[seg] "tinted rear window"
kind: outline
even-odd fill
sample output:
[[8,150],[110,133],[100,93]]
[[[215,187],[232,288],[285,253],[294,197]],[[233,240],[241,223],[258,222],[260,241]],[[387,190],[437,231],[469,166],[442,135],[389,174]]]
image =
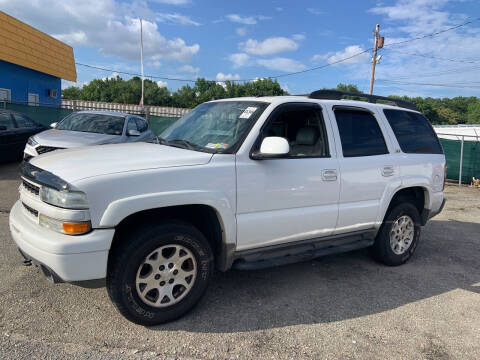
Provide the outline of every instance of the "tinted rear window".
[[379,155],[389,153],[382,133],[375,117],[366,111],[344,110],[335,110],[335,115],[340,135],[344,157],[354,157]]
[[443,151],[438,139],[429,121],[421,114],[406,111],[385,109],[384,113],[398,141],[401,148],[404,153],[419,153],[442,154]]

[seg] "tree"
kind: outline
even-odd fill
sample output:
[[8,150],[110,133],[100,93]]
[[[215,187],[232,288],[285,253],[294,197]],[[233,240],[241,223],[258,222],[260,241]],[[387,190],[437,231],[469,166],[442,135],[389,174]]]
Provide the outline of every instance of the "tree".
[[70,86],[62,90],[62,97],[66,99],[78,99],[80,98],[81,90],[80,88],[74,86]]
[[335,89],[333,90],[346,91],[344,92],[359,93],[363,93],[358,89],[357,85],[351,84],[347,84],[339,83]]

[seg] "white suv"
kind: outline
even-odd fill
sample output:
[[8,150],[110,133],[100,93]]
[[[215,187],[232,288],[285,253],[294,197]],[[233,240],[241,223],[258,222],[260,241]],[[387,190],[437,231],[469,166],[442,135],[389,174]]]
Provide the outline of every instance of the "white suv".
[[[445,201],[443,195],[445,159],[441,146],[428,120],[410,104],[400,100],[331,91],[318,91],[306,96],[288,96],[227,99],[201,104],[167,129],[152,143],[113,144],[57,151],[33,158],[29,163],[23,163],[20,199],[10,211],[10,227],[13,238],[26,260],[40,266],[47,277],[58,283],[105,279],[109,296],[117,308],[126,318],[139,324],[152,325],[175,319],[193,307],[204,293],[214,270],[255,269],[311,259],[323,255],[370,247],[378,260],[387,265],[400,265],[410,258],[418,244],[421,226],[442,210]],[[365,97],[369,102],[342,99],[344,95]],[[380,100],[391,102],[396,106],[376,103]]]

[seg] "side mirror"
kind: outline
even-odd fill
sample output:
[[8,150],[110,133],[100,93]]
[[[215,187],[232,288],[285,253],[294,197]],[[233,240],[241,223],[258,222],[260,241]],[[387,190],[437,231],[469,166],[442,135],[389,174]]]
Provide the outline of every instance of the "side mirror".
[[290,147],[288,142],[285,138],[281,137],[267,137],[263,139],[260,147],[260,151],[256,152],[251,155],[252,159],[260,160],[265,159],[278,158],[282,157],[286,155],[290,152]]
[[137,130],[128,130],[127,133],[128,136],[140,136],[140,132]]
[[50,126],[52,128],[56,128],[56,127],[58,123],[59,122],[53,122],[55,123],[51,123]]
[[2,125],[0,125],[0,131],[8,130],[7,129],[7,127]]

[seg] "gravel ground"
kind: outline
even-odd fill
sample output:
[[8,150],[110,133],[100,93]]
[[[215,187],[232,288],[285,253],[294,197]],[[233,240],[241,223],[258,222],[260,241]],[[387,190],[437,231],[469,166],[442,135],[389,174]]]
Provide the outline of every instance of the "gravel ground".
[[111,304],[104,288],[89,289],[69,284],[52,285],[43,279],[37,268],[21,266],[21,258],[12,242],[8,228],[8,211],[16,199],[19,182],[17,172],[18,164],[0,165],[0,352],[2,358],[36,358],[125,359],[148,358],[171,359],[285,359],[298,358],[313,359],[358,358],[381,359],[480,359],[480,190],[450,185],[446,188],[447,204],[445,210],[423,229],[421,242],[411,262],[399,267],[386,267],[373,261],[366,250],[326,257],[313,261],[260,271],[218,273],[204,298],[196,308],[182,319],[162,326],[148,328],[132,324],[117,313]]

